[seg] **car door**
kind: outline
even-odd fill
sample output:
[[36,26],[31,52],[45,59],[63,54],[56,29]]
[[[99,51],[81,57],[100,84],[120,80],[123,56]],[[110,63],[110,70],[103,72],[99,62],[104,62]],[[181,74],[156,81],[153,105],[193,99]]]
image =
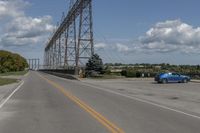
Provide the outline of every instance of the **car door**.
[[180,80],[180,75],[176,73],[172,73],[172,82],[179,82]]
[[168,73],[168,74],[167,78],[168,82],[174,82],[174,78],[172,74],[173,73]]

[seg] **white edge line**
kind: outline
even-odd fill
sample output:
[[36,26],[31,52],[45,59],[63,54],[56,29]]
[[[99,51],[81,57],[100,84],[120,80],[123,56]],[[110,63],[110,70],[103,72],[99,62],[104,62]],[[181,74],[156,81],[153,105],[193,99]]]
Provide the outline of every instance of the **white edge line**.
[[101,90],[105,91],[118,95],[131,99],[141,102],[152,105],[162,108],[168,110],[176,112],[182,114],[195,118],[200,119],[200,116],[195,115],[184,112],[179,110],[175,109],[162,105],[151,102],[143,99],[134,97],[132,96],[128,96],[124,94],[119,93],[111,90],[109,90],[99,87],[88,84],[82,82],[84,85],[95,88]]
[[22,81],[20,85],[6,98],[0,105],[0,109],[4,106],[9,99],[19,90],[24,83],[24,81]]
[[[111,90],[107,90],[107,89],[95,86],[92,85],[84,82],[80,81],[83,85],[94,88],[108,92],[114,94],[118,95],[134,100],[144,103],[152,105],[158,107],[168,110],[178,113],[183,114],[187,116],[189,116],[195,118],[200,119],[200,116],[195,115],[187,113],[186,112],[175,109],[162,105],[151,102],[143,99],[132,96],[130,96],[116,92]],[[49,75],[54,77],[60,79],[68,81],[75,82],[64,78],[63,78],[48,74]]]

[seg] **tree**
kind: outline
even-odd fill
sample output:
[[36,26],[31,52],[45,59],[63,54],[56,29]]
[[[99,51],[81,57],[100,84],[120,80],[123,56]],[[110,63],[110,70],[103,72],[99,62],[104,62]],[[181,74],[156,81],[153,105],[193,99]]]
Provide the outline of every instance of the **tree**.
[[15,71],[22,71],[29,66],[28,65],[28,64],[25,58],[24,58],[18,54],[16,54],[6,51],[0,50],[0,71],[1,73]]
[[103,71],[103,64],[102,60],[99,56],[98,54],[94,54],[88,61],[88,63],[86,63],[86,73],[89,73],[93,71],[100,73]]

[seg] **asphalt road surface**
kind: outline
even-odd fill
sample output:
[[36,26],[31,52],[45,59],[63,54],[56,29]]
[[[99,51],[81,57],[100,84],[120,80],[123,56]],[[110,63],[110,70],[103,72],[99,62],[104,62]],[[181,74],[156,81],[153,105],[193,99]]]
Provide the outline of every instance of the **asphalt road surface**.
[[200,117],[191,115],[184,113],[153,105],[147,102],[144,102],[111,92],[100,89],[88,85],[79,81],[66,80],[46,74],[34,72],[29,72],[29,75],[24,80],[24,84],[8,98],[4,100],[4,104],[0,106],[0,133],[125,133],[123,132],[130,133],[200,133]]

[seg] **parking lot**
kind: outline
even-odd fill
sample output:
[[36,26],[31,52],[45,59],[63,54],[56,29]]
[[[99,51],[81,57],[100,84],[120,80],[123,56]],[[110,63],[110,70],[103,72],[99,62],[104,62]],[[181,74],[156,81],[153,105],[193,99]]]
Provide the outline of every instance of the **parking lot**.
[[101,88],[110,90],[129,96],[142,99],[145,100],[161,105],[180,110],[195,114],[200,115],[200,83],[195,83],[191,82],[187,83],[176,83],[162,84],[158,84],[151,79],[119,79],[99,80],[87,79],[82,81],[88,84]]

